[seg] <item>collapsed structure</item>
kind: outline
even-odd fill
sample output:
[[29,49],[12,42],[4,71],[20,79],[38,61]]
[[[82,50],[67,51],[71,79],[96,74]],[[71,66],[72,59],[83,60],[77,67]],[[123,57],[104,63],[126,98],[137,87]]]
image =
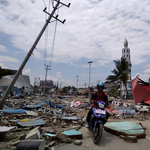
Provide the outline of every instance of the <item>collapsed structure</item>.
[[[20,74],[17,80],[13,86],[11,91],[10,92],[11,97],[12,95],[16,95],[17,96],[19,94],[21,94],[21,89],[30,95],[33,93],[32,86],[31,87],[29,76]],[[4,93],[6,90],[8,86],[9,86],[13,79],[15,75],[6,75],[8,76],[3,76],[0,80],[0,88],[1,94],[5,94]]]
[[143,103],[150,104],[150,82],[148,83],[149,82],[145,82],[138,77],[140,76],[138,76],[131,82],[131,86],[134,100],[135,104],[139,103]]

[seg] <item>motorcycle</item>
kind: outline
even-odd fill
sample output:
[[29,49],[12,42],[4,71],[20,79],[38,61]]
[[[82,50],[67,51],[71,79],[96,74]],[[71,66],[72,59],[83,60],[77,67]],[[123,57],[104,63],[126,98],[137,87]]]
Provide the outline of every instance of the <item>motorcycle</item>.
[[92,131],[93,133],[93,141],[96,145],[97,144],[100,142],[102,135],[103,131],[103,127],[107,120],[106,118],[107,112],[107,110],[103,109],[106,107],[106,103],[102,101],[95,101],[94,104],[97,107],[92,107],[93,112],[91,118],[91,120],[89,126],[89,131]]

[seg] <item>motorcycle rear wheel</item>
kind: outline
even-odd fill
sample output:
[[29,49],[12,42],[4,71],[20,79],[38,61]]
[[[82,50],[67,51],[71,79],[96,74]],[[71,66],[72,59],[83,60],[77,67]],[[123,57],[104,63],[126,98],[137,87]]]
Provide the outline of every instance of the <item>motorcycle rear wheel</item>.
[[102,136],[103,130],[103,124],[99,124],[99,122],[94,129],[93,132],[93,140],[94,144],[98,144],[100,141]]

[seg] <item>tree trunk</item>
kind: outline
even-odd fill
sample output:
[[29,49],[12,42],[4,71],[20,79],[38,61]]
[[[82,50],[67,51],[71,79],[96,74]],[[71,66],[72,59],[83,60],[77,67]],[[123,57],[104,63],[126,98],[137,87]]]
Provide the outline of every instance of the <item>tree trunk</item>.
[[127,85],[128,84],[124,83],[126,91],[126,99],[128,99],[128,94]]

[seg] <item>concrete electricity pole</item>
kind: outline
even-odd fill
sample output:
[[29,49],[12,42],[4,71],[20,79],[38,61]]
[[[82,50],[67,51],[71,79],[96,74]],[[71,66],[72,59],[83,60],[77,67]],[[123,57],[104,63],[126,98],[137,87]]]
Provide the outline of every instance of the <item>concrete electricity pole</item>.
[[48,65],[43,64],[46,66],[45,70],[46,68],[45,80],[44,85],[44,89],[43,94],[45,94],[46,82],[47,74],[48,70],[52,70],[48,67],[52,67]]
[[78,89],[78,77],[80,76],[76,75],[77,79],[77,86],[76,86]]
[[51,18],[54,18],[62,23],[66,22],[65,21],[65,20],[62,21],[58,19],[58,15],[55,16],[57,17],[53,16],[56,10],[58,9],[59,5],[60,4],[65,6],[68,7],[70,6],[70,3],[67,5],[61,2],[59,1],[61,0],[53,0],[57,2],[55,6],[54,6],[52,11],[51,14],[50,14],[47,12],[46,11],[46,7],[43,11],[46,13],[49,14],[49,16],[44,25],[42,29],[34,43],[28,53],[21,65],[14,77],[12,81],[5,92],[1,100],[0,104],[0,108],[2,108],[5,101],[5,100],[10,92],[13,86],[18,78],[27,62],[34,50],[40,39],[46,28],[50,22]]

